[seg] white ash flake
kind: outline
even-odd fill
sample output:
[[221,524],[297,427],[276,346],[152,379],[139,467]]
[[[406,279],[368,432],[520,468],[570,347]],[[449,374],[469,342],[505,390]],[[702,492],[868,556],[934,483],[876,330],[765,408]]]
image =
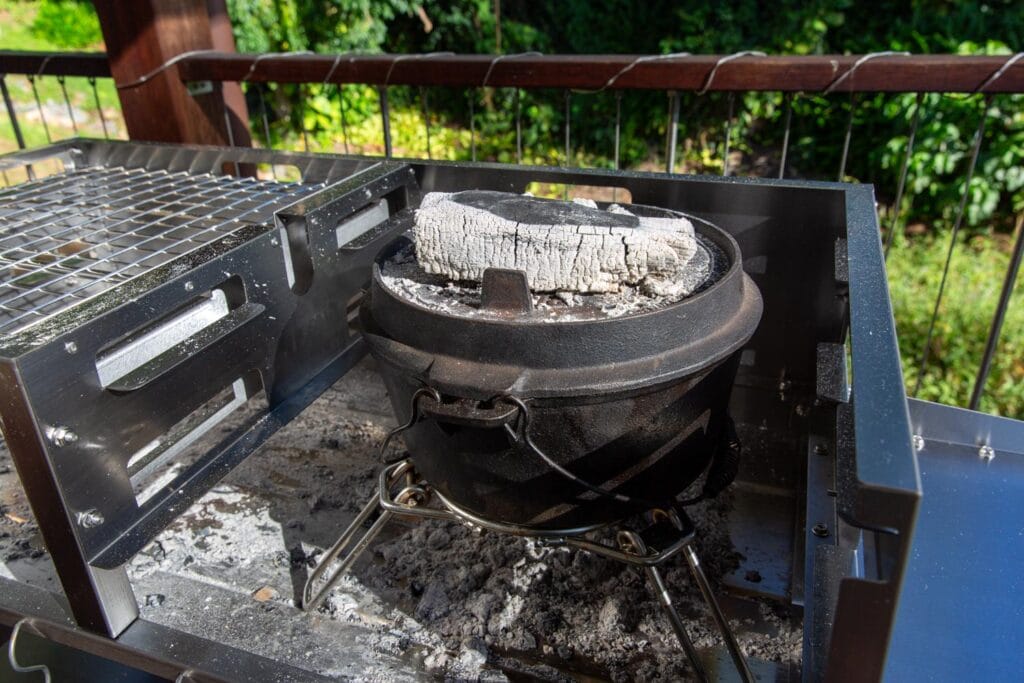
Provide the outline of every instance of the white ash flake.
[[483,191],[468,191],[456,193],[427,193],[414,217],[417,258],[425,272],[458,280],[480,282],[487,267],[525,270],[532,292],[618,293],[625,286],[639,287],[647,295],[677,297],[688,295],[700,281],[685,277],[698,248],[692,223],[687,218],[638,216],[619,206],[604,212],[592,202],[569,202],[539,199],[510,193]]

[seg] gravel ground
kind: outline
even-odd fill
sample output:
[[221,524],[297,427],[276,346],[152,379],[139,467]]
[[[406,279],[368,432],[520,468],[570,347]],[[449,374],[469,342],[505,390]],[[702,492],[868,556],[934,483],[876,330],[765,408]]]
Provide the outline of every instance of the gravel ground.
[[[663,614],[639,571],[571,549],[542,547],[524,539],[504,537],[445,522],[393,523],[315,614],[302,614],[294,605],[309,570],[372,493],[378,470],[377,446],[393,422],[384,389],[366,360],[176,521],[130,564],[129,571],[144,617],[341,679],[396,680],[433,676],[462,680],[681,680],[690,674]],[[717,579],[735,568],[739,558],[725,529],[731,503],[727,497],[691,508],[698,531],[698,551],[755,670],[771,679],[791,679],[800,664],[801,622],[784,604],[728,595]],[[6,451],[0,451],[0,573],[52,588],[52,570]],[[664,567],[664,576],[708,668],[726,668],[718,635],[681,557]]]

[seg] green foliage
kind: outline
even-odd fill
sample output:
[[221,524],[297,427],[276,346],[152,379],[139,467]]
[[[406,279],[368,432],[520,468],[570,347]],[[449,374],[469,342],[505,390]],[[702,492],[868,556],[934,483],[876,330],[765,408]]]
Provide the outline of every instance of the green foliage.
[[[399,15],[412,13],[415,5],[408,0],[227,0],[238,51],[251,53],[308,51],[322,53],[359,52],[380,52],[387,34],[388,26]],[[259,113],[266,111],[273,145],[293,138],[305,130],[307,135],[320,138],[335,135],[340,127],[344,107],[347,125],[358,125],[377,108],[375,90],[364,86],[346,86],[343,99],[336,88],[317,85],[272,84],[264,87],[248,88],[247,97],[250,110]],[[253,122],[257,139],[264,139],[262,120]]]
[[[1006,249],[991,238],[977,237],[956,245],[944,296],[930,346],[929,363],[918,397],[954,405],[966,405],[971,393],[1009,259]],[[936,295],[949,246],[948,237],[930,236],[910,241],[899,238],[892,248],[887,264],[890,287],[907,391],[913,391]],[[1024,418],[1024,308],[1020,304],[1024,284],[1019,279],[1006,316],[997,351],[981,406],[981,410],[1020,419]]]
[[[501,52],[650,54],[682,51],[725,54],[744,49],[787,54],[863,53],[881,50],[1006,54],[1024,44],[1024,15],[1018,1],[882,0],[867,5],[849,0],[708,3],[704,0],[566,0],[545,3],[501,1]],[[963,405],[969,397],[1008,259],[1007,235],[1024,204],[1024,96],[999,95],[990,102],[977,170],[971,184],[962,238],[955,251],[920,393],[922,398]],[[494,0],[228,0],[239,51],[422,52],[497,53]],[[912,391],[949,242],[948,231],[960,200],[973,137],[982,114],[983,96],[924,95],[900,223],[926,234],[909,240],[900,229],[887,264],[907,389]],[[916,100],[915,94],[831,95],[802,94],[794,98],[788,176],[835,180],[852,103],[853,133],[846,173],[847,180],[875,183],[887,226]],[[376,88],[359,85],[246,85],[255,137],[265,140],[261,113],[265,110],[273,146],[302,147],[304,131],[313,151],[344,151],[343,120],[349,152],[382,154],[382,126]],[[432,88],[428,89],[430,153],[434,159],[469,159],[472,146],[469,107],[472,98],[477,159],[516,162],[515,93],[512,89]],[[0,46],[9,49],[79,49],[97,46],[102,36],[89,2],[69,0],[0,1],[0,11],[12,20],[0,23]],[[744,171],[772,172],[781,147],[785,106],[780,93],[746,93],[735,98],[730,147],[744,154]],[[685,171],[721,172],[728,95],[682,93],[678,166]],[[981,409],[1018,418],[1024,417],[1024,284],[1017,284]],[[665,93],[632,91],[622,94],[622,167],[661,168],[669,105]],[[616,99],[615,93],[571,94],[571,165],[611,167]],[[564,164],[564,91],[520,91],[524,164]],[[427,156],[427,134],[419,88],[390,87],[391,130],[397,156]],[[69,78],[71,99],[87,108],[92,96],[84,84]],[[61,99],[57,84],[47,78],[38,84],[43,101]],[[13,78],[8,81],[18,101],[31,101],[26,83]],[[39,125],[25,126],[31,146],[46,142]],[[104,80],[100,93],[108,107],[117,108],[114,89]]]
[[[776,54],[823,54],[905,50],[917,53],[1010,54],[1010,46],[1024,45],[1024,15],[1017,1],[885,0],[869,3],[841,0],[709,3],[705,0],[562,0],[555,2],[501,1],[501,50],[492,0],[471,0],[369,3],[362,0],[230,0],[239,48],[248,51],[285,50],[492,53],[669,53],[727,54],[746,49]],[[926,94],[921,97],[921,112],[902,207],[892,207],[917,99],[915,94],[800,94],[792,98],[792,126],[787,162],[787,176],[836,180],[848,121],[852,119],[852,135],[844,180],[875,183],[886,228],[899,208],[898,237],[889,259],[889,273],[908,390],[913,384],[949,242],[943,230],[952,225],[962,194],[974,135],[984,111],[986,124],[977,169],[969,189],[961,242],[957,246],[920,396],[961,405],[969,396],[1008,258],[1004,235],[1024,206],[1024,96],[999,95],[986,106],[983,96]],[[611,167],[616,106],[621,103],[621,167],[662,168],[669,107],[665,92],[571,93],[569,120],[565,118],[565,91],[520,91],[524,163],[565,164],[565,126],[571,125],[570,165]],[[380,154],[382,129],[375,89],[346,85],[342,98],[334,88],[271,86],[267,91],[275,143],[297,144],[301,120],[314,149],[343,149],[338,133],[344,114],[350,151]],[[434,158],[467,159],[471,156],[471,100],[477,159],[514,163],[516,146],[514,89],[429,89],[431,154]],[[787,112],[781,93],[751,93],[732,98],[731,151],[743,154],[739,173],[776,174]],[[682,93],[677,168],[689,172],[721,173],[730,97],[723,93]],[[1011,306],[982,408],[1019,418],[1024,411],[1024,308]],[[426,156],[427,134],[418,88],[390,87],[392,131],[396,155]],[[905,225],[926,236],[912,240],[902,237]]]
[[93,46],[102,41],[100,26],[92,4],[87,0],[42,0],[39,4],[35,19],[32,24],[32,32],[39,38],[47,41],[60,48],[69,49],[80,49]]
[[[546,3],[502,2],[502,52],[609,53],[633,54],[679,52],[726,54],[744,49],[786,54],[861,53],[884,50],[978,54],[1010,54],[1008,46],[1024,44],[1024,14],[1015,0],[991,0],[983,4],[942,0],[883,0],[869,5],[848,0],[783,0],[769,5],[753,0],[711,4],[703,0],[632,2],[625,0],[565,0]],[[787,166],[791,176],[831,180],[837,179],[847,119],[853,109],[853,135],[844,179],[876,183],[881,202],[892,202],[902,164],[915,95],[886,94],[857,96],[801,94],[793,99],[793,128]],[[910,222],[939,228],[951,225],[961,195],[973,133],[978,123],[983,97],[926,95],[903,208]],[[1001,96],[990,109],[977,173],[972,183],[965,223],[967,231],[1006,229],[1009,215],[1023,206],[1021,156],[1024,145],[1020,96]],[[455,2],[424,1],[422,8],[434,25],[428,34],[415,14],[395,15],[384,46],[393,52],[494,52],[496,43],[493,4],[490,0],[459,0]],[[721,172],[728,104],[725,93],[682,94],[680,168],[697,172]],[[743,152],[747,165],[777,167],[783,132],[784,108],[779,93],[746,93],[734,106],[732,149]],[[668,107],[664,93],[630,92],[622,94],[622,166],[649,164],[663,155]],[[595,95],[573,94],[570,119],[573,154],[592,158],[595,165],[608,166],[613,146],[615,95],[607,92]],[[524,137],[557,152],[563,148],[565,122],[563,92],[533,91],[530,108],[524,110]],[[435,99],[435,106],[454,123],[465,125],[468,115],[463,98]],[[508,98],[490,91],[482,97],[487,112],[509,117]],[[499,117],[477,117],[482,139],[500,137],[505,126]]]

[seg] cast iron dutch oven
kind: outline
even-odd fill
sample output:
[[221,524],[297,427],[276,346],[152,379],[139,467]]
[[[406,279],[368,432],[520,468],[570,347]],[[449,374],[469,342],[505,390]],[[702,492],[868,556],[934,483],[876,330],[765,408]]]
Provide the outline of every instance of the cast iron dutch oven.
[[[483,519],[545,531],[579,529],[616,521],[649,504],[670,501],[698,478],[720,446],[728,422],[727,407],[741,349],[758,327],[763,301],[756,286],[743,271],[739,246],[725,231],[690,216],[700,240],[719,261],[718,276],[692,296],[652,311],[618,317],[541,322],[535,314],[510,309],[503,317],[466,317],[430,309],[391,290],[381,278],[381,264],[410,243],[404,236],[385,247],[376,259],[370,291],[359,311],[364,337],[384,379],[399,424],[405,424],[415,412],[417,420],[403,435],[416,468],[450,503]],[[483,300],[505,305],[517,299],[515,271],[485,273]],[[634,205],[626,207],[638,215],[674,216],[669,210]],[[393,218],[411,223],[411,212]]]

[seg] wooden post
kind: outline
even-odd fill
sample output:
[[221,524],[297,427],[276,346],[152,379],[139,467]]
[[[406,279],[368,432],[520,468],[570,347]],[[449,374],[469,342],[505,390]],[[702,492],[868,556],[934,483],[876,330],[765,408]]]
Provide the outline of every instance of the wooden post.
[[[251,139],[247,107],[244,94],[238,82],[222,82],[224,101],[227,107],[235,145],[251,146]],[[206,0],[212,39],[213,48],[221,52],[236,53],[236,48],[230,20],[225,0]]]
[[[206,0],[135,0],[128,2],[113,0],[95,0],[94,4],[100,21],[113,78],[119,86],[128,85],[163,65],[175,56],[188,51],[215,49]],[[119,87],[120,102],[130,138],[134,140],[225,145],[230,142],[227,132],[228,121],[233,119],[234,144],[248,146],[250,142],[243,100],[241,113],[236,109],[230,117],[226,117],[225,88],[214,82],[211,92],[191,96],[173,66],[155,75],[144,83],[133,87]]]

